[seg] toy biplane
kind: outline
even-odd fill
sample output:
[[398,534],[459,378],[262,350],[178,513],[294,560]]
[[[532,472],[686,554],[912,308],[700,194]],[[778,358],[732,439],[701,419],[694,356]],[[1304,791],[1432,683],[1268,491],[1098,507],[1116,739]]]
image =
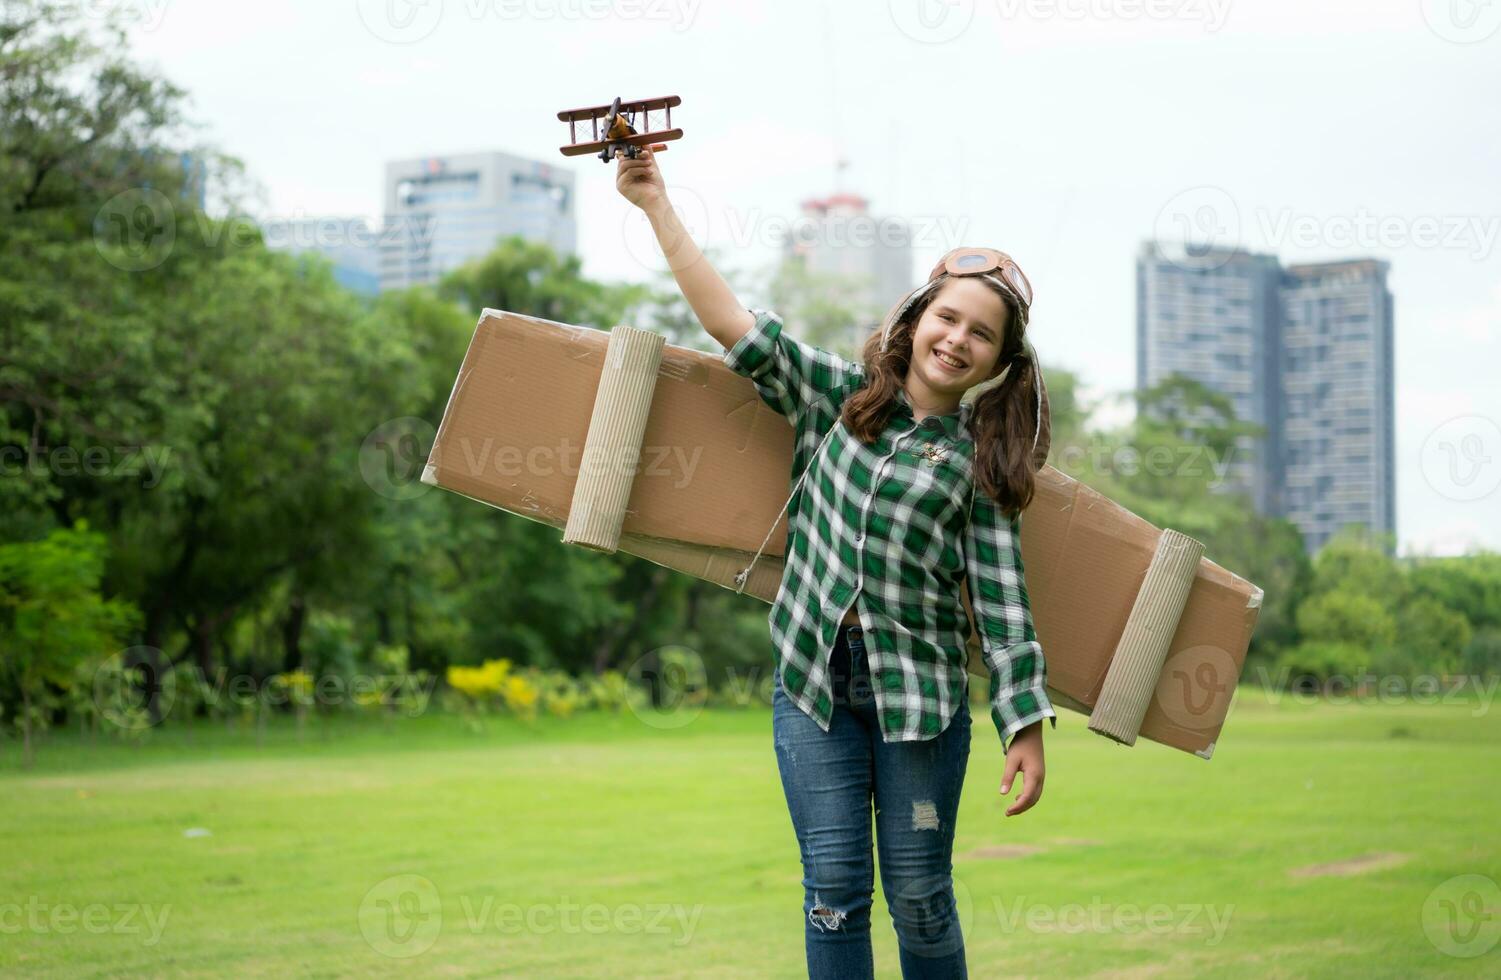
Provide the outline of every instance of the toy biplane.
[[[559,148],[566,157],[598,152],[600,158],[608,163],[619,151],[632,160],[639,156],[641,146],[650,145],[654,152],[667,149],[663,141],[679,139],[684,135],[682,129],[673,129],[671,122],[671,108],[681,104],[678,95],[623,103],[618,96],[610,105],[560,111],[557,118],[570,124],[570,144]],[[592,130],[580,134],[577,125],[582,122],[589,122]]]

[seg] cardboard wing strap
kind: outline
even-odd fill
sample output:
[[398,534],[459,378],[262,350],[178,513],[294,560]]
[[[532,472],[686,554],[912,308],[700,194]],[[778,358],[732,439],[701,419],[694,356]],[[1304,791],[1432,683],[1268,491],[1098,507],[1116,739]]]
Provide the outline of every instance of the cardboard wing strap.
[[618,548],[626,509],[642,454],[642,439],[649,415],[665,338],[652,332],[621,325],[611,331],[562,541],[613,554]]
[[1175,530],[1164,529],[1109,667],[1088,724],[1089,729],[1126,745],[1133,745],[1160,679],[1161,671],[1191,588],[1204,548],[1203,544]]

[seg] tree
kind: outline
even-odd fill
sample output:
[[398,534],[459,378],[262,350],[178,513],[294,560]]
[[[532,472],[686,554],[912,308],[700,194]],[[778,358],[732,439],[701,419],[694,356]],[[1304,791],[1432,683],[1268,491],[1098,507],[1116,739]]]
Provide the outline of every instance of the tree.
[[75,672],[80,664],[101,661],[120,646],[138,621],[139,612],[126,601],[102,598],[99,593],[106,547],[103,535],[89,531],[82,520],[74,528],[53,531],[42,541],[0,545],[0,676],[16,687],[22,704],[18,722],[23,738],[23,765],[30,766],[33,756],[33,731],[37,719],[35,708],[44,701],[49,683],[65,690],[75,683]]
[[1501,676],[1501,628],[1486,626],[1475,629],[1470,642],[1465,650],[1461,667],[1462,671],[1478,678]]
[[[707,332],[677,286],[673,273],[665,266],[657,272],[654,282],[631,305],[629,312],[632,325],[661,332],[669,343],[722,356],[724,351]],[[754,289],[746,284],[746,275],[728,264],[713,246],[704,245],[703,252],[738,298],[750,308],[755,306]]]
[[529,242],[517,235],[500,240],[490,252],[445,274],[438,288],[438,294],[477,314],[484,307],[526,314],[563,323],[608,329],[619,323],[627,307],[645,297],[647,288],[633,285],[611,286],[583,278],[580,260],[577,256],[559,256],[545,244]]
[[1468,556],[1418,559],[1411,565],[1408,575],[1412,594],[1417,597],[1431,597],[1444,606],[1463,615],[1476,629],[1501,628],[1501,553],[1483,552]]
[[1280,682],[1296,688],[1307,686],[1310,681],[1328,682],[1337,677],[1342,678],[1341,688],[1356,683],[1356,678],[1368,671],[1372,661],[1372,652],[1367,648],[1350,643],[1319,641],[1308,641],[1283,651],[1277,662],[1282,674]]
[[1400,609],[1397,620],[1397,648],[1394,652],[1394,668],[1438,674],[1454,673],[1460,670],[1472,638],[1472,627],[1463,614],[1446,607],[1432,597],[1422,596],[1408,602]]
[[[119,10],[101,23],[102,39],[93,38],[73,21],[77,4],[42,0],[16,0],[0,9],[0,143],[0,212],[10,216],[6,224],[15,234],[38,222],[71,229],[73,237],[90,235],[100,203],[121,192],[149,188],[174,200],[186,193],[191,184],[177,154],[161,152],[160,134],[186,125],[179,108],[184,91],[133,66],[120,53],[127,48]],[[221,164],[232,161],[229,157],[205,162]],[[69,84],[82,76],[82,86]]]
[[[179,142],[181,91],[123,61],[124,31],[108,20],[103,43],[67,17],[74,4],[27,3],[8,6],[0,25],[0,66],[6,81],[0,101],[0,208],[7,216],[0,224],[0,451],[27,464],[1,482],[0,534],[30,540],[82,518],[110,533],[104,589],[134,601],[145,613],[144,642],[176,662],[192,656],[206,672],[227,626],[285,576],[297,578],[296,596],[336,591],[371,548],[369,516],[377,496],[358,478],[360,446],[395,406],[415,403],[413,389],[433,374],[400,370],[421,359],[332,280],[327,263],[270,253],[232,191],[238,162]],[[212,219],[198,207],[201,187],[184,158],[207,161],[207,178],[224,198],[226,217]]]
[[1336,590],[1367,596],[1394,610],[1406,601],[1410,591],[1401,569],[1366,530],[1357,526],[1348,526],[1325,543],[1313,560],[1314,577],[1311,586],[1312,595]]
[[1322,592],[1298,606],[1297,621],[1300,633],[1305,641],[1352,644],[1366,650],[1382,649],[1394,643],[1397,637],[1396,622],[1389,608],[1377,599],[1367,595],[1342,591]]
[[774,265],[766,276],[761,291],[770,307],[776,311],[798,339],[829,350],[851,360],[863,361],[863,345],[869,333],[878,327],[886,309],[864,298],[870,287],[868,279],[809,270],[801,260],[786,260]]

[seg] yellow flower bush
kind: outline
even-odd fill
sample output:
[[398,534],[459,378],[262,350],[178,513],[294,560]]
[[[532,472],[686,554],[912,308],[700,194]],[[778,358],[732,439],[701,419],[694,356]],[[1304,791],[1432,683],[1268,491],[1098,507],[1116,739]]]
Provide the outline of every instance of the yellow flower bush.
[[537,704],[540,694],[538,687],[527,677],[512,675],[505,680],[502,690],[505,703],[517,715],[529,718],[535,718]]
[[510,679],[512,663],[508,658],[488,660],[478,667],[451,665],[447,667],[446,678],[449,686],[463,694],[476,704],[482,705],[503,693]]
[[293,699],[298,703],[305,704],[312,701],[314,680],[311,674],[301,668],[278,675],[280,679]]
[[515,667],[509,658],[487,660],[479,666],[448,665],[445,676],[450,690],[445,699],[449,706],[465,715],[472,727],[480,725],[480,716],[496,710],[505,710],[520,718],[534,721],[542,710],[553,716],[567,718],[583,709],[594,708],[621,711],[629,704],[645,700],[645,694],[634,687],[622,673],[611,669],[596,677],[576,678],[561,669],[532,666]]

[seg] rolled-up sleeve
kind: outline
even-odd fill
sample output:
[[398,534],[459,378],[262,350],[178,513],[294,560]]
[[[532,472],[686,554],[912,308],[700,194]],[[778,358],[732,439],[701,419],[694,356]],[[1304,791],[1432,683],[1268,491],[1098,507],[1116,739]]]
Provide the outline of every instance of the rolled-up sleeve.
[[1020,516],[1007,518],[987,493],[975,487],[973,509],[966,530],[966,566],[971,604],[981,640],[983,658],[990,672],[989,697],[991,713],[1006,752],[1013,733],[1045,717],[1056,727],[1056,714],[1046,691],[1046,664],[1041,645],[1036,639],[1025,581],[1020,542]]
[[827,350],[796,340],[783,332],[781,319],[772,311],[750,310],[755,316],[754,326],[724,354],[723,362],[735,372],[752,380],[762,400],[797,426],[809,407],[828,394],[840,389],[863,370],[861,366]]

